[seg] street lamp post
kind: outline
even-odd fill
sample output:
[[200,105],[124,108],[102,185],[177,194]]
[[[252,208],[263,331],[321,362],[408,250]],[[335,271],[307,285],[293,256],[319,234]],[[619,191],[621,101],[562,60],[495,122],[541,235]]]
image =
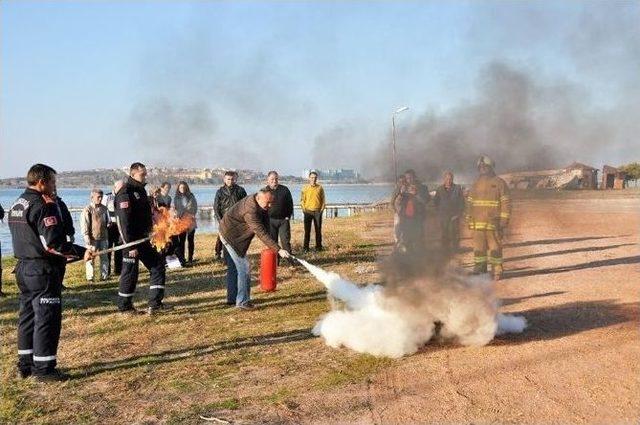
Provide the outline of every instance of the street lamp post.
[[396,144],[395,115],[408,110],[409,108],[406,106],[399,108],[393,112],[392,117],[392,147],[393,161],[394,179],[395,177],[394,183],[397,183],[398,177],[397,167]]

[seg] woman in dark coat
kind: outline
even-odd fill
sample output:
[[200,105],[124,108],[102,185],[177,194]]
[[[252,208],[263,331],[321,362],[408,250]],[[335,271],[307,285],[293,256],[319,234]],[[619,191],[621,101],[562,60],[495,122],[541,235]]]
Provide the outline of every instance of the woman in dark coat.
[[[176,250],[176,254],[181,262],[185,264],[192,264],[195,246],[194,243],[195,228],[196,230],[195,220],[198,208],[196,199],[185,181],[180,181],[177,186],[176,192],[174,198],[174,206],[177,218],[182,218],[187,215],[191,215],[194,220],[194,226],[189,230],[179,235],[179,242]],[[185,258],[185,246],[188,241],[188,257]]]

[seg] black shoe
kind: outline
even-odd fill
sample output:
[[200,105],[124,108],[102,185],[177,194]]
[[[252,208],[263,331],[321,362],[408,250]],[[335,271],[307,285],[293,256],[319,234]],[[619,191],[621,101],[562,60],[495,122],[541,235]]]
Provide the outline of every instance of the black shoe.
[[67,381],[72,378],[70,375],[59,371],[58,369],[54,369],[54,370],[42,375],[38,374],[39,375],[33,375],[36,381],[41,382],[58,382]]
[[318,252],[324,251],[324,249],[321,245],[320,247],[316,247],[316,249],[314,249]]
[[142,313],[136,309],[136,308],[132,306],[132,307],[125,309],[118,310],[120,311],[118,312],[124,315],[137,315]]
[[3,298],[8,296],[8,295],[0,290],[0,298]]
[[18,368],[18,373],[20,377],[20,378],[25,379],[31,376],[32,374],[32,372],[30,368],[28,369],[22,369]]
[[149,306],[147,310],[147,314],[152,315],[169,311],[171,311],[175,308],[173,306],[161,303],[160,305],[156,306]]
[[249,302],[250,303],[239,305],[237,307],[238,309],[247,311],[252,310],[256,307],[255,306],[253,303]]
[[304,253],[307,253],[311,250],[307,247],[304,247],[303,250]]

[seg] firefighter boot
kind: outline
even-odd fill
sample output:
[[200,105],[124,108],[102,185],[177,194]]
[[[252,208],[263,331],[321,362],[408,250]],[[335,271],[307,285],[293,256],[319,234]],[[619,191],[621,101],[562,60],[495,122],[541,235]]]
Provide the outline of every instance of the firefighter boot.
[[497,264],[493,266],[493,277],[494,281],[498,281],[502,279],[503,273],[503,267],[501,264]]

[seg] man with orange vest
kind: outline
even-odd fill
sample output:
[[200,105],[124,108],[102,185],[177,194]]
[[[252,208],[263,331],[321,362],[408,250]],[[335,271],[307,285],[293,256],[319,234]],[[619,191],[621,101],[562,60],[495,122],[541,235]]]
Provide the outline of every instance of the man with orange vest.
[[492,265],[494,280],[499,280],[503,275],[502,240],[503,231],[507,228],[510,217],[511,210],[509,190],[506,182],[495,174],[493,161],[488,156],[481,156],[477,162],[479,177],[474,183],[468,194],[466,201],[466,220],[469,228],[473,233],[474,255],[474,274],[487,273],[487,262]]

